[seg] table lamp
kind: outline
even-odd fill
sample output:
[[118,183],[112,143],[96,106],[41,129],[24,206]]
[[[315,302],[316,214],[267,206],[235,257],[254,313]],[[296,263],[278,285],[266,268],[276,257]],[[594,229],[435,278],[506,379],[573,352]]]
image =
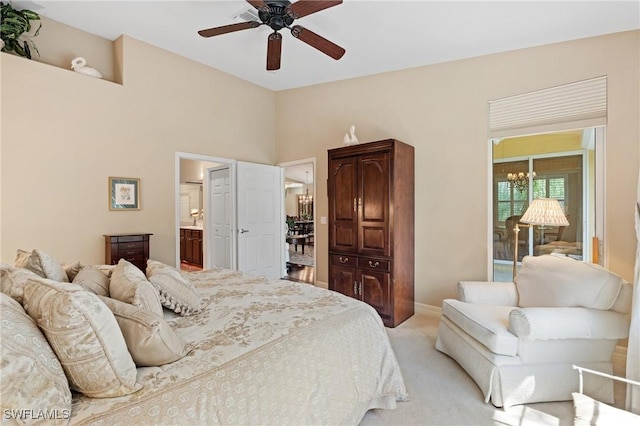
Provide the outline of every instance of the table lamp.
[[[519,221],[523,223],[527,227],[536,225],[541,226],[569,226],[569,223],[565,215],[562,207],[557,199],[551,198],[538,198],[533,201]],[[513,278],[515,278],[517,271],[518,247],[518,239],[520,228],[519,223],[516,222],[513,229],[514,235]]]
[[196,226],[197,224],[197,218],[199,215],[199,210],[197,209],[191,209],[190,214],[193,218],[193,226]]

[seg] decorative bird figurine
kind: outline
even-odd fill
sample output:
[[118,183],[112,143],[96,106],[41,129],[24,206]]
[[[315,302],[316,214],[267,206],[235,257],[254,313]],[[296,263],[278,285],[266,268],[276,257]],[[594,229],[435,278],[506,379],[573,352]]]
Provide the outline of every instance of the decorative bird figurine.
[[359,141],[355,134],[355,126],[351,125],[353,126],[350,126],[350,131],[344,135],[343,142],[344,146],[354,145],[359,143]]
[[71,68],[75,71],[92,77],[99,78],[103,77],[100,72],[93,68],[86,66],[87,62],[83,57],[76,57],[71,62]]

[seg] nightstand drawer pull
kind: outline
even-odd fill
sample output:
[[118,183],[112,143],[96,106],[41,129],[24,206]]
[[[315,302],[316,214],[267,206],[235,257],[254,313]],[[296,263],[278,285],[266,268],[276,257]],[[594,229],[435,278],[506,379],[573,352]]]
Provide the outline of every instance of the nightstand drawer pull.
[[377,261],[374,262],[370,260],[369,259],[368,263],[371,268],[375,268],[381,264]]
[[348,262],[350,258],[341,256],[339,258],[339,262],[342,264],[344,264]]

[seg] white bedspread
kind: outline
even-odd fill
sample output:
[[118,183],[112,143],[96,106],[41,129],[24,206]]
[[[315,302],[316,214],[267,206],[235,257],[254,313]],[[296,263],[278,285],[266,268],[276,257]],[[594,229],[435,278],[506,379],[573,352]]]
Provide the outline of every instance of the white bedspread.
[[357,424],[369,408],[395,408],[397,400],[405,400],[407,395],[400,369],[379,316],[371,307],[348,297],[309,285],[257,277],[223,269],[186,274],[202,295],[204,310],[196,315],[180,317],[165,310],[165,319],[194,348],[184,359],[159,367],[138,368],[138,380],[145,388],[134,394],[118,398],[94,399],[74,395],[71,424],[121,425],[142,424]]

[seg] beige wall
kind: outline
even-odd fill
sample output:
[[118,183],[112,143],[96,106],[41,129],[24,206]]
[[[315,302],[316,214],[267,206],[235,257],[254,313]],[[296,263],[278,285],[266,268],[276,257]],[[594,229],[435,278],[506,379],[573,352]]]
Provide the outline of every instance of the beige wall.
[[[4,53],[0,54],[2,97],[1,217],[0,258],[2,262],[14,263],[16,249],[42,248],[62,260],[101,264],[104,260],[104,233],[149,232],[154,234],[151,239],[151,256],[173,265],[175,258],[175,152],[180,151],[271,164],[275,164],[275,96],[273,92],[125,36],[120,43],[122,58],[116,57],[116,62],[123,63],[124,85],[92,78],[64,69]],[[108,209],[107,186],[109,176],[141,178],[141,211],[113,212]]]
[[[180,151],[271,164],[316,157],[318,170],[316,187],[318,279],[327,282],[327,226],[320,224],[320,216],[327,216],[326,181],[326,150],[341,145],[344,134],[352,123],[361,142],[393,137],[416,146],[416,301],[438,307],[443,298],[453,296],[455,281],[487,278],[490,148],[487,141],[487,100],[603,75],[608,75],[609,124],[607,130],[606,169],[608,266],[631,280],[634,257],[633,214],[640,148],[639,113],[639,31],[635,31],[470,59],[275,93],[128,37],[115,42],[114,75],[122,69],[124,85],[93,79],[64,69],[2,53],[0,57],[2,99],[0,140],[1,146],[0,261],[13,263],[16,248],[43,248],[63,260],[97,263],[103,261],[103,233],[152,232],[151,256],[172,264],[175,258],[175,151]],[[140,177],[142,210],[135,212],[109,212],[107,200],[108,176]]]
[[[327,216],[326,180],[327,176],[327,149],[340,146],[345,132],[352,123],[361,142],[392,138],[414,145],[416,157],[416,302],[438,306],[443,298],[453,296],[456,281],[486,279],[488,266],[488,233],[490,150],[487,140],[487,101],[494,99],[604,75],[608,76],[608,122],[606,148],[606,233],[609,250],[605,254],[609,267],[631,280],[633,271],[635,247],[633,211],[639,164],[640,133],[639,129],[640,31],[635,31],[527,49],[281,92],[277,94],[277,146],[279,163],[300,158],[317,157],[317,216]],[[327,226],[318,223],[316,232],[318,279],[327,282]]]

